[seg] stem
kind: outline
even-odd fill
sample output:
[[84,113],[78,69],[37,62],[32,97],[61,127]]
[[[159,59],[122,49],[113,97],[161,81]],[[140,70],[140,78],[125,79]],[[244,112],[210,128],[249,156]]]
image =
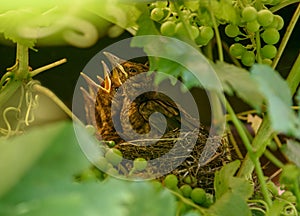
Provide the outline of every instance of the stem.
[[262,63],[261,52],[261,47],[260,32],[258,31],[255,33],[256,43],[257,58],[257,62],[260,64]]
[[264,154],[269,161],[270,161],[279,168],[283,168],[284,164],[273,155],[270,151],[266,149],[264,153]]
[[174,7],[178,15],[181,22],[182,22],[185,29],[188,34],[189,41],[190,40],[192,40],[193,41],[192,37],[193,39],[192,34],[190,28],[187,26],[189,25],[187,21],[183,16],[178,4],[178,1],[171,1],[174,3]]
[[223,62],[224,60],[223,52],[222,43],[218,27],[216,20],[214,16],[213,11],[211,7],[211,3],[209,0],[209,8],[210,6],[209,10],[210,14],[212,20],[215,33],[215,36],[217,44],[219,59],[219,61]]
[[265,200],[269,207],[273,206],[272,205],[272,201],[270,196],[269,195],[267,186],[262,169],[259,159],[259,157],[257,157],[254,161],[254,163],[256,174],[258,178],[260,184],[261,190],[262,193]]
[[299,3],[297,8],[289,24],[283,37],[280,45],[278,49],[278,51],[274,59],[272,64],[272,68],[276,68],[277,65],[283,53],[291,35],[294,28],[300,15],[300,3]]
[[40,73],[50,69],[54,67],[58,66],[68,61],[66,60],[68,59],[64,58],[60,60],[52,63],[48,65],[44,66],[30,72],[30,76],[32,77],[35,76]]
[[289,74],[289,75],[286,80],[289,86],[292,93],[293,94],[295,93],[299,84],[300,80],[300,54],[299,54]]
[[196,204],[192,201],[191,200],[184,197],[180,194],[170,189],[168,189],[168,191],[177,197],[184,203],[193,207],[201,212],[201,213],[206,215],[206,213],[205,208],[201,207],[200,206]]
[[29,62],[28,47],[20,44],[21,43],[17,43],[17,47],[16,62],[18,65],[15,71],[15,79],[19,80],[23,80],[28,78],[29,70]]
[[236,128],[247,150],[251,156],[252,159],[255,159],[255,152],[254,152],[249,139],[244,129],[242,124],[237,117],[229,103],[228,101],[226,104],[226,108],[231,118],[231,120]]
[[[254,138],[252,144],[253,148],[257,149],[257,153],[259,157],[262,155],[265,150],[268,143],[269,143],[273,136],[274,131],[271,127],[271,123],[268,117],[266,116],[263,120],[263,121],[259,129],[257,134]],[[299,54],[286,80],[291,90],[292,95],[294,94],[300,82],[300,54]],[[247,153],[241,167],[239,171],[239,175],[242,177],[245,177],[252,173],[254,167],[253,163],[250,158],[249,153]]]
[[36,91],[41,93],[47,96],[56,104],[72,119],[83,125],[83,124],[72,112],[55,94],[52,91],[45,87],[35,83],[34,88]]
[[[230,116],[231,116],[231,119],[237,130],[247,150],[248,154],[254,165],[259,182],[261,187],[261,191],[263,195],[265,200],[270,208],[271,204],[272,206],[272,201],[270,197],[269,196],[267,187],[261,165],[259,159],[259,157],[256,152],[252,147],[247,135],[243,128],[243,126],[235,114],[232,108],[229,103],[226,103],[226,107]],[[240,171],[237,175],[238,176],[240,175]]]
[[299,3],[300,1],[300,0],[286,0],[279,4],[270,8],[269,10],[273,13],[287,6],[295,3]]

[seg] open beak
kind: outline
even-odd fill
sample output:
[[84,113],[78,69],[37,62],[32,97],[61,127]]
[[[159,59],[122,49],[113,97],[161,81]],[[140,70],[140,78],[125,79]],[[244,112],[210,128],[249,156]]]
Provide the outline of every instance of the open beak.
[[118,68],[125,76],[127,79],[128,75],[127,73],[124,69],[122,65],[122,63],[126,62],[126,60],[120,58],[108,52],[103,52],[103,54],[107,57],[113,68],[112,72],[112,76],[117,80],[118,78],[120,81],[119,74],[118,76],[117,72],[114,72],[114,68]]

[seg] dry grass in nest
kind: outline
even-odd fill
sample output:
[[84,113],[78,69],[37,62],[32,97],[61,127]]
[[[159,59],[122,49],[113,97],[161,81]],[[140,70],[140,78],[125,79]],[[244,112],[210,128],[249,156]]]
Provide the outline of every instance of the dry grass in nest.
[[[184,179],[188,176],[195,181],[190,184],[193,187],[200,187],[204,189],[208,192],[213,193],[213,181],[215,172],[221,169],[224,164],[228,163],[237,158],[234,150],[228,143],[226,137],[209,137],[207,133],[189,132],[181,132],[181,136],[179,130],[175,130],[164,135],[161,139],[155,140],[151,139],[135,140],[118,144],[116,148],[122,152],[124,160],[121,165],[124,168],[119,171],[126,175],[133,166],[132,161],[137,158],[143,158],[148,161],[148,165],[146,169],[135,174],[136,177],[148,178],[156,174],[168,173],[158,177],[158,180],[162,181],[167,174],[171,173],[176,175],[179,180],[179,187],[184,184],[185,184]],[[201,157],[205,145],[207,155]],[[160,161],[155,161],[158,157]],[[195,145],[195,137],[197,139]],[[175,166],[176,162],[179,166]]]

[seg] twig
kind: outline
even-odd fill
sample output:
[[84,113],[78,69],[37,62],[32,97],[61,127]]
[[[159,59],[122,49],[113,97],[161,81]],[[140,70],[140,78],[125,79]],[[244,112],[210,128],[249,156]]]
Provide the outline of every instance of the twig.
[[32,77],[35,76],[40,73],[50,69],[52,68],[60,65],[67,62],[67,60],[68,59],[64,58],[60,60],[47,65],[34,70],[30,72],[30,76]]

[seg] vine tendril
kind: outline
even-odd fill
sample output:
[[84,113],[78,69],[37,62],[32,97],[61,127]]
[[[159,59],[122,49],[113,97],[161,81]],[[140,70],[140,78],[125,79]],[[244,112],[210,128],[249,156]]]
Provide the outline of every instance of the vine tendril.
[[[12,106],[6,107],[4,110],[2,115],[6,128],[0,128],[0,133],[3,134],[7,138],[13,135],[18,134],[23,132],[23,127],[25,126],[29,126],[34,120],[33,110],[37,108],[39,104],[38,101],[39,98],[34,89],[33,86],[39,82],[35,80],[32,80],[27,83],[20,86],[20,96],[18,104],[16,107]],[[15,118],[8,116],[9,111],[10,112],[12,111],[16,112]],[[13,122],[17,122],[15,126],[13,128]]]

